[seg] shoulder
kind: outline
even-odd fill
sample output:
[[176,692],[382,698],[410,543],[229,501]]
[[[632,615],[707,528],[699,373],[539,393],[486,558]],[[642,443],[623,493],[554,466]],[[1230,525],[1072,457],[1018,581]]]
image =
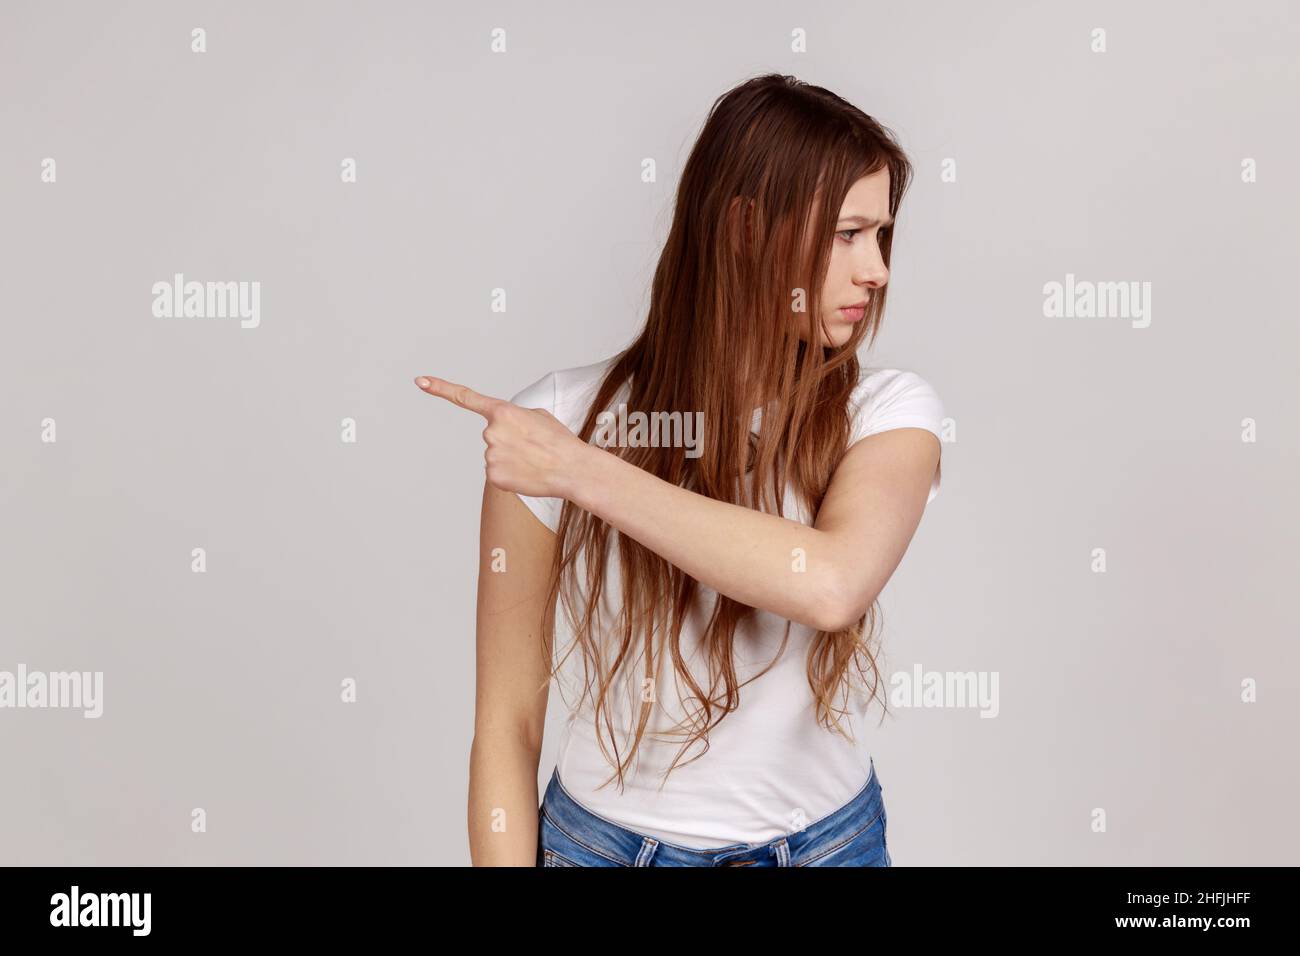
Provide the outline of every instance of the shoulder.
[[942,439],[942,427],[945,414],[943,403],[936,389],[916,371],[894,368],[864,368],[851,397],[852,441],[878,432],[901,427],[918,427],[927,429]]
[[[512,403],[528,408],[539,408],[548,411],[575,433],[579,430],[598,389],[615,357],[587,365],[551,371],[522,389],[509,399]],[[524,503],[551,532],[558,529],[563,501],[558,498],[542,498],[518,495]]]
[[611,357],[594,363],[549,372],[511,397],[510,401],[523,407],[545,409],[576,431],[595,397],[597,391],[615,357]]
[[[936,390],[928,381],[914,371],[894,368],[863,369],[859,383],[852,394],[850,446],[867,436],[897,428],[914,427],[931,431],[942,443],[943,437],[944,406]],[[941,466],[937,466],[927,498],[927,504],[937,496],[941,482]]]

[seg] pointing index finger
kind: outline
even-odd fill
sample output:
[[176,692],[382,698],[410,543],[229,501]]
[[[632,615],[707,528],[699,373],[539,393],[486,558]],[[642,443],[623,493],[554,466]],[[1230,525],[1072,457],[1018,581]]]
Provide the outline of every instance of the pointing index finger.
[[503,400],[476,392],[467,386],[449,382],[432,376],[423,376],[416,378],[416,384],[428,393],[445,399],[461,407],[475,412],[486,417],[496,405],[500,404]]

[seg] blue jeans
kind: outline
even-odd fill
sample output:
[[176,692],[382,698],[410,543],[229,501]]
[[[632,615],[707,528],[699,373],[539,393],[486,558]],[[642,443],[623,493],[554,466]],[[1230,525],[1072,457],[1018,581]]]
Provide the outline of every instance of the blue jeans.
[[546,789],[539,814],[538,866],[822,866],[883,867],[892,866],[886,843],[887,816],[873,760],[866,784],[848,803],[797,831],[760,844],[740,843],[705,849],[680,846],[629,829],[587,810],[566,791],[556,769]]

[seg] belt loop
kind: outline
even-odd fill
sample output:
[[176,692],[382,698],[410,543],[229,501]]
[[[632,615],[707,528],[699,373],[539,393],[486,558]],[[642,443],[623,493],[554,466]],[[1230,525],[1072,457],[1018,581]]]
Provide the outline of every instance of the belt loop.
[[790,866],[790,852],[787,839],[783,837],[772,848],[777,858],[777,865],[786,867]]
[[635,867],[647,867],[651,865],[651,861],[658,847],[658,841],[650,837],[645,837],[641,848],[634,863]]

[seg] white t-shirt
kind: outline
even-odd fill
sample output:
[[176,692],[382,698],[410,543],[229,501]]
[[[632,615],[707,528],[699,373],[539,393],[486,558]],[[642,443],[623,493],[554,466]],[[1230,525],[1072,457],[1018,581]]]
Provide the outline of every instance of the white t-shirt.
[[[846,706],[851,712],[840,720],[852,732],[856,744],[819,724],[806,675],[806,651],[816,631],[790,621],[789,639],[779,661],[755,681],[743,683],[769,663],[780,648],[788,621],[758,608],[735,632],[734,657],[741,705],[708,732],[708,752],[693,761],[704,745],[694,742],[660,788],[662,776],[682,748],[683,736],[655,738],[686,718],[680,696],[691,692],[675,673],[671,660],[663,660],[655,710],[620,793],[617,780],[601,786],[614,771],[598,745],[590,699],[571,711],[558,749],[558,773],[567,790],[591,812],[662,841],[694,848],[716,847],[737,842],[763,843],[806,826],[848,802],[865,784],[871,767],[864,737],[869,726],[866,694],[858,689]],[[851,398],[851,444],[871,434],[899,427],[922,427],[942,438],[943,405],[933,388],[913,371],[865,368]],[[546,409],[576,433],[580,429],[611,359],[595,364],[551,372],[511,398],[516,405]],[[616,725],[619,758],[629,750],[641,704],[644,661],[636,657],[611,689],[610,711]],[[707,663],[695,651],[718,592],[702,584],[681,635],[681,649],[699,686],[709,690]],[[572,647],[572,632],[562,608],[556,613],[556,655],[571,651],[557,675],[563,698],[572,707],[580,700],[583,680],[580,648]],[[613,528],[601,606],[607,623],[615,619],[622,594],[616,534]],[[557,530],[563,499],[518,496],[552,530]],[[785,517],[811,524],[806,505],[787,485],[783,507]],[[936,497],[941,479],[937,470],[926,503]],[[627,397],[626,382],[610,403],[613,408]],[[603,743],[610,748],[609,731],[602,726]],[[754,415],[755,431],[761,426],[761,408]]]

